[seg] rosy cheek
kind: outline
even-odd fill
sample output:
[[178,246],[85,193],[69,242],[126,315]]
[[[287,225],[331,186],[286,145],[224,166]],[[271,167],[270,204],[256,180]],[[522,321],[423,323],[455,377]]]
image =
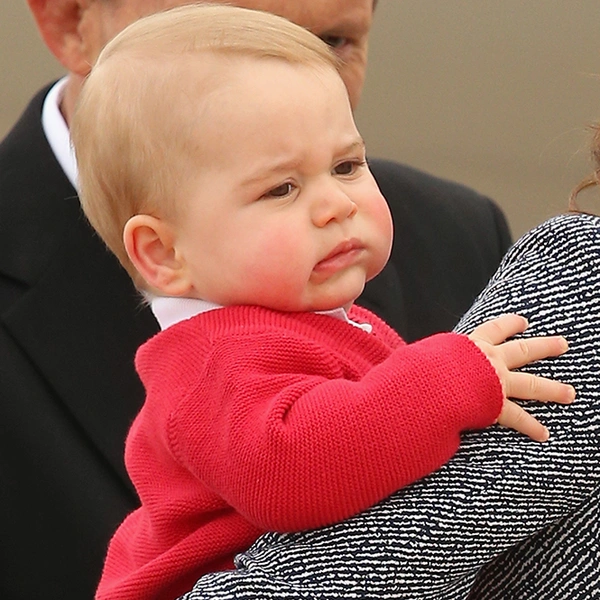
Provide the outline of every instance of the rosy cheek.
[[374,201],[371,207],[371,212],[374,249],[373,260],[373,272],[368,275],[372,277],[384,267],[388,259],[391,252],[393,233],[393,224],[390,211],[386,201],[380,195],[380,200]]
[[388,205],[384,198],[379,193],[373,200],[371,204],[371,210],[373,217],[373,221],[378,233],[382,239],[389,240],[390,245],[393,234],[393,224],[390,210]]
[[275,227],[263,232],[259,237],[259,248],[257,254],[257,260],[261,261],[263,265],[263,269],[269,273],[274,281],[294,272],[300,265],[302,258],[306,259],[306,244],[302,242],[302,237],[297,229],[294,227],[287,228],[283,227]]
[[291,310],[297,310],[298,302],[301,297],[310,273],[310,268],[307,274],[307,264],[310,259],[309,250],[306,243],[302,243],[302,236],[292,229],[283,229],[264,231],[256,238],[256,244],[245,256],[245,266],[242,275],[246,283],[246,289],[250,294],[252,302],[276,309]]

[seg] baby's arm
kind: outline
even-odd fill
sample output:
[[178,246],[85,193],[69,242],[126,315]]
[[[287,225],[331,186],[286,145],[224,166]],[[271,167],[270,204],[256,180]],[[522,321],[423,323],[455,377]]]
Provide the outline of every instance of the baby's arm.
[[[476,345],[465,336],[442,334],[408,346],[401,346],[358,381],[344,376],[333,357],[310,338],[290,335],[287,351],[272,349],[282,340],[268,331],[263,334],[228,338],[214,348],[220,364],[209,369],[214,375],[201,378],[202,400],[193,399],[176,413],[171,438],[178,440],[175,450],[184,466],[259,528],[290,532],[334,523],[362,511],[395,491],[441,467],[453,454],[459,445],[461,431],[494,423],[507,401],[502,388],[512,375],[503,374],[504,382],[495,373],[517,354],[517,364],[525,347],[531,360],[564,349],[557,340],[531,340],[522,346],[512,342],[495,344],[494,337],[486,342],[497,363],[494,368]],[[483,337],[489,329],[510,335],[515,332],[510,323],[523,327],[523,319],[505,317],[481,329]],[[235,355],[244,364],[254,364],[253,372],[239,372],[239,367],[227,358]]]

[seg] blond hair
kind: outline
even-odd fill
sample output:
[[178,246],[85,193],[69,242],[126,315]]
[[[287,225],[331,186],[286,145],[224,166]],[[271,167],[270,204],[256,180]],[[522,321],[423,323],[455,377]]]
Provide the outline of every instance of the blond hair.
[[335,56],[324,42],[301,27],[273,14],[217,4],[193,4],[144,17],[123,30],[104,48],[83,87],[71,127],[71,134],[79,169],[79,190],[82,207],[91,224],[141,288],[146,287],[128,257],[122,239],[124,226],[132,216],[142,213],[160,216],[173,209],[173,200],[188,166],[198,168],[196,157],[202,141],[195,124],[198,119],[198,100],[212,92],[215,86],[210,76],[198,75],[199,63],[189,59],[206,57],[207,53],[217,56],[277,59],[293,64],[332,69],[338,66]]

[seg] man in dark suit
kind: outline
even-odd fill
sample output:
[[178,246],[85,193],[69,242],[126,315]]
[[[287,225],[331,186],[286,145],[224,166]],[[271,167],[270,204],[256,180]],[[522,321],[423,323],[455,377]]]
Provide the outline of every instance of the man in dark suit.
[[[132,364],[136,347],[159,329],[148,309],[142,305],[128,277],[87,224],[79,208],[66,131],[81,83],[103,44],[127,24],[146,13],[187,2],[182,0],[27,0],[46,43],[70,74],[57,87],[41,90],[0,146],[0,416],[1,511],[0,596],[11,600],[36,598],[91,599],[99,576],[108,540],[122,518],[138,504],[123,465],[123,445],[127,430],[144,397]],[[409,341],[452,327],[493,273],[510,242],[506,221],[496,205],[472,191],[391,162],[371,160],[371,169],[390,204],[395,224],[395,243],[389,265],[366,289],[359,302],[381,315]],[[330,44],[343,59],[342,74],[355,107],[365,76],[367,40],[373,9],[373,0],[305,0],[300,3],[277,0],[238,0],[235,4],[277,12],[307,27]]]

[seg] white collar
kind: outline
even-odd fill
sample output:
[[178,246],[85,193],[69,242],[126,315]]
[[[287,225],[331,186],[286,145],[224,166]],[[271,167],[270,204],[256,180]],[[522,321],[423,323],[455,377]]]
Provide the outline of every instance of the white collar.
[[77,189],[77,167],[74,152],[70,140],[69,129],[59,109],[68,77],[62,77],[50,90],[46,96],[43,105],[41,118],[42,126],[48,142],[57,160],[74,188]]
[[363,330],[368,333],[372,333],[372,325],[368,323],[359,323],[352,320],[348,317],[348,313],[343,307],[339,307],[339,308],[322,311],[315,311],[316,315],[317,314],[327,315],[332,317],[337,318]]
[[198,314],[212,310],[222,308],[219,305],[202,300],[193,298],[154,296],[149,295],[150,305],[153,312],[160,326],[162,331],[173,325],[181,321],[189,319]]
[[[176,297],[149,296],[150,306],[162,330],[164,330],[173,325],[179,322],[190,318],[198,314],[212,310],[223,308],[220,305],[199,299]],[[371,334],[372,328],[371,324],[366,323],[358,323],[350,320],[345,309],[341,307],[326,311],[316,311],[316,313],[330,316],[342,320]]]

